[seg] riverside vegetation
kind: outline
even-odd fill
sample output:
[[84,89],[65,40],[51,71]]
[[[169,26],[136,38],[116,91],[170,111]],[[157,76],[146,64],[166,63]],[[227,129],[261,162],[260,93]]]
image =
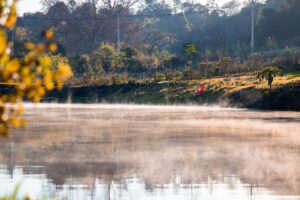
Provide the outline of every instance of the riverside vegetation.
[[[273,84],[273,88],[270,93],[268,80],[262,80],[257,77],[258,73],[254,72],[252,73],[246,73],[236,74],[229,76],[224,76],[191,80],[151,80],[122,82],[100,85],[90,85],[75,87],[70,86],[63,89],[60,93],[54,92],[50,93],[45,101],[54,101],[65,102],[71,97],[72,102],[79,103],[85,102],[94,103],[101,103],[105,102],[116,103],[160,104],[203,104],[212,105],[216,104],[226,106],[233,106],[253,108],[264,109],[291,110],[300,110],[299,100],[300,77],[299,73],[293,72],[274,78]],[[206,89],[204,95],[195,94],[195,88],[204,82]]]

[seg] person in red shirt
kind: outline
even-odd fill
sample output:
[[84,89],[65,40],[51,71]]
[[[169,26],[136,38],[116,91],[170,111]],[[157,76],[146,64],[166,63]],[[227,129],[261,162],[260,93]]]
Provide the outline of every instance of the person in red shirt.
[[202,96],[204,94],[205,90],[205,84],[203,83],[201,84],[200,95]]
[[201,84],[201,85],[195,87],[195,94],[198,95],[202,96],[204,94],[205,90],[205,84]]

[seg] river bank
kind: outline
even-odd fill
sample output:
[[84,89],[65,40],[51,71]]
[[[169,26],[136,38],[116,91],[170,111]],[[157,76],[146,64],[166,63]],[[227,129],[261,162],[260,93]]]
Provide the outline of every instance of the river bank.
[[[229,77],[217,77],[200,80],[159,82],[135,82],[113,85],[79,86],[65,86],[62,91],[52,91],[41,101],[46,102],[59,102],[82,103],[109,103],[144,104],[164,105],[167,104],[185,104],[208,105],[214,105],[235,107],[244,108],[272,110],[283,110],[300,111],[300,74],[288,74],[282,77],[278,77],[274,80],[272,92],[270,92],[266,81],[259,81],[254,74],[250,75],[237,75]],[[195,93],[195,88],[203,83],[205,84],[205,92],[201,95]],[[9,93],[13,88],[13,86],[0,86],[1,93]]]
[[[275,79],[273,89],[271,94],[265,81],[259,82],[254,75],[246,75],[248,76],[223,77],[201,80],[170,82],[130,83],[115,85],[88,86],[72,87],[66,87],[60,92],[55,91],[49,94],[45,100],[46,101],[66,102],[67,101],[77,103],[124,103],[147,104],[199,104],[229,106],[258,109],[283,110],[289,110],[300,111],[300,81],[299,76],[289,75]],[[207,86],[203,95],[195,94],[195,89],[201,82]]]

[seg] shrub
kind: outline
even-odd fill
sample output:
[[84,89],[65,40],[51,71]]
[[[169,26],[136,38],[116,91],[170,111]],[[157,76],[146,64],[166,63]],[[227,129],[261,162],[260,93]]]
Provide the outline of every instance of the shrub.
[[165,75],[160,73],[158,73],[154,75],[154,78],[155,82],[160,82],[165,80]]
[[186,80],[191,80],[199,78],[199,74],[197,74],[197,73],[193,68],[189,67],[185,69],[183,73],[183,79]]
[[111,77],[111,81],[113,85],[117,85],[122,84],[125,82],[123,77],[119,75],[115,75]]

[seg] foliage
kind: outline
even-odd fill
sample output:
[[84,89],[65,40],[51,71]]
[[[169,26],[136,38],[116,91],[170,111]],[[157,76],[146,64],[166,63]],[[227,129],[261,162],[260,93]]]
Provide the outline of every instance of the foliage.
[[184,45],[184,54],[186,57],[187,62],[189,65],[193,64],[193,63],[195,60],[197,56],[198,49],[196,44],[194,43],[188,43]]
[[112,84],[117,85],[121,84],[125,82],[122,76],[118,75],[115,75],[111,77],[111,80]]
[[14,39],[15,37],[14,46],[14,52],[13,52],[15,56],[19,58],[23,57],[26,53],[26,48],[24,47],[24,43],[29,42],[31,40],[31,36],[32,34],[27,28],[20,26],[18,27],[16,27],[14,31]]
[[[142,6],[142,2],[133,1],[141,5],[135,7],[134,12],[122,3],[109,7],[106,0],[88,1],[74,0],[70,1],[48,0],[43,0],[45,7],[45,13],[27,14],[20,18],[19,25],[27,29],[36,41],[40,35],[36,34],[44,27],[56,27],[57,37],[60,42],[65,48],[68,54],[73,56],[78,55],[89,54],[97,49],[101,42],[106,42],[111,44],[116,43],[117,27],[117,14],[119,14],[121,30],[121,41],[135,48],[147,48],[147,53],[152,55],[157,51],[167,50],[178,55],[181,47],[188,43],[192,47],[192,43],[198,47],[197,51],[204,54],[206,49],[227,51],[232,56],[247,56],[252,53],[249,43],[251,8],[249,4],[239,5],[238,1],[234,0],[228,2],[221,7],[212,6],[208,4],[204,5],[195,2],[183,2],[174,0],[174,4],[163,1],[150,1]],[[263,3],[257,2],[255,16],[256,14],[256,49],[267,49],[282,48],[287,45],[300,45],[299,32],[300,31],[298,23],[300,6],[299,1],[295,0],[283,1],[270,0]]]
[[2,0],[0,3],[0,61],[0,79],[1,87],[8,86],[13,88],[9,92],[0,94],[0,133],[4,135],[8,134],[9,125],[16,127],[24,126],[24,121],[19,119],[19,115],[23,112],[22,100],[26,99],[35,102],[39,102],[41,98],[45,95],[46,91],[50,91],[56,88],[62,89],[64,82],[72,76],[72,72],[68,64],[63,62],[59,62],[55,70],[51,70],[52,60],[46,52],[55,52],[57,48],[56,44],[53,42],[54,34],[52,30],[45,31],[43,35],[45,42],[36,44],[30,43],[26,43],[25,47],[28,51],[21,60],[12,55],[12,47],[7,38],[7,31],[15,26],[17,18],[17,11],[16,13],[17,0],[10,1]]
[[183,76],[181,72],[173,71],[168,71],[166,72],[165,73],[165,79],[168,81],[177,81],[181,80]]
[[160,82],[165,80],[165,75],[160,73],[156,73],[158,74],[155,74],[154,78],[155,82]]
[[186,80],[193,80],[198,78],[199,77],[197,73],[193,68],[189,67],[183,71],[183,78]]
[[167,73],[166,71],[164,75],[166,80],[169,81],[173,80],[174,76],[174,75],[171,71],[167,71]]
[[111,45],[107,43],[102,43],[97,51],[94,53],[96,57],[100,59],[100,62],[104,70],[107,72],[113,69],[114,67],[115,62],[114,58],[116,57],[116,53],[115,48]]
[[260,72],[258,73],[258,77],[260,80],[265,79],[268,81],[268,85],[271,92],[272,89],[272,87],[273,81],[275,76],[280,75],[282,75],[282,69],[281,71],[278,67],[274,67],[270,66],[272,67],[267,67]]
[[133,57],[137,55],[137,50],[134,48],[130,46],[124,46],[121,50],[124,54],[125,58],[129,59],[133,59]]
[[195,43],[189,43],[185,45],[185,53],[190,54],[195,54],[197,51],[197,47]]
[[50,69],[54,71],[55,70],[57,70],[60,63],[64,63],[68,64],[69,62],[68,58],[61,55],[62,54],[57,54],[55,55],[49,54],[49,59],[50,57],[51,61]]

